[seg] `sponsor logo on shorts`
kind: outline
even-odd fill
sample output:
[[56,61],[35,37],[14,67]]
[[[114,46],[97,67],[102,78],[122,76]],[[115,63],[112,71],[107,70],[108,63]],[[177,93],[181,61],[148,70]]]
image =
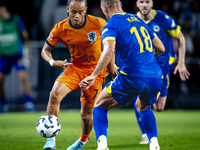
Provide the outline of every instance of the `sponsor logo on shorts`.
[[58,78],[62,77],[65,73],[63,71],[58,77]]

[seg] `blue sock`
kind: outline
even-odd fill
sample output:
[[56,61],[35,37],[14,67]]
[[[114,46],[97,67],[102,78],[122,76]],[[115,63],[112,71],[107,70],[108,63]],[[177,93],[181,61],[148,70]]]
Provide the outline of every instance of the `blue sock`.
[[29,95],[24,95],[25,100],[25,104],[27,102],[32,102],[32,97]]
[[98,139],[98,137],[102,135],[105,135],[107,137],[108,120],[107,117],[107,110],[103,107],[95,107],[93,110],[93,126],[95,131],[96,139],[97,141]]
[[137,121],[139,126],[142,133],[143,134],[145,134],[145,131],[143,127],[142,128],[141,120],[140,116],[138,112],[135,104],[138,96],[134,98],[134,109]]
[[7,104],[6,101],[6,99],[4,98],[0,98],[0,104],[3,105]]
[[141,123],[144,128],[146,133],[149,140],[153,137],[157,137],[157,130],[156,119],[152,110],[150,109],[152,108],[148,108],[145,110],[140,112],[139,114],[141,118]]

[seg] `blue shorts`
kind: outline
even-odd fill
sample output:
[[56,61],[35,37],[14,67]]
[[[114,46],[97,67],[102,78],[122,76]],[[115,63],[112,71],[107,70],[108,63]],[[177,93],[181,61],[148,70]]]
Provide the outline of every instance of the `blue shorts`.
[[169,67],[168,69],[163,67],[161,67],[161,68],[163,75],[163,85],[162,83],[160,94],[161,92],[160,97],[164,97],[168,95],[168,91],[170,83],[170,79],[172,70],[174,68]]
[[108,93],[120,104],[124,105],[130,101],[135,97],[139,95],[140,95],[142,101],[145,102],[146,107],[147,106],[155,103],[158,97],[160,89],[161,89],[162,82],[163,80],[159,78],[154,78],[140,77],[130,76],[119,73],[117,77],[108,83],[106,87]]
[[7,74],[9,74],[13,66],[14,68],[15,66],[16,71],[24,71],[25,69],[25,67],[23,63],[22,56],[20,55],[17,55],[13,56],[1,56],[0,59],[0,73]]

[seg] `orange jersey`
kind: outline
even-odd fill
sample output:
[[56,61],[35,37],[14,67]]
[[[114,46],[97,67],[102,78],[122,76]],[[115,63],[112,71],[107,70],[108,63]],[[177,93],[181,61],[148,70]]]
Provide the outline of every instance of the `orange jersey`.
[[[87,15],[86,17],[85,15],[85,21],[81,27],[80,28],[76,28],[71,25],[71,22],[69,18],[66,19],[60,22],[55,25],[46,41],[49,46],[54,47],[58,42],[62,42],[63,44],[67,46],[70,51],[71,59],[71,63],[72,61],[73,65],[77,66],[80,71],[85,72],[89,75],[93,72],[100,57],[102,52],[102,40],[101,35],[102,29],[106,23],[106,21],[101,18],[92,16],[91,15]],[[104,77],[108,75],[107,71],[107,67],[101,72],[100,76]]]

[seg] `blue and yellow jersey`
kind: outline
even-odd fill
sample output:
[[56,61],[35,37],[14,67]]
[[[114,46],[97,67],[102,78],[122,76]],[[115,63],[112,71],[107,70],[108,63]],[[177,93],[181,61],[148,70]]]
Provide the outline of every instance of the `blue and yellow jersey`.
[[108,40],[115,40],[116,42],[116,48],[115,52],[117,63],[119,67],[119,71],[124,74],[129,75],[141,77],[161,78],[160,77],[162,76],[162,72],[156,60],[152,44],[152,40],[156,36],[152,30],[144,23],[144,21],[135,15],[127,13],[123,13],[121,14],[116,14],[111,17],[106,24],[103,29],[102,34],[103,43]]
[[[157,57],[157,60],[161,67],[167,67],[170,65],[172,65],[176,58],[174,49],[172,39],[172,37],[176,37],[179,34],[181,27],[175,23],[173,19],[165,13],[161,11],[153,9],[153,16],[151,20],[146,22],[145,22],[157,35],[163,43],[165,47],[165,52],[161,54],[161,55]],[[138,11],[137,16],[140,17],[140,12],[139,13]]]

